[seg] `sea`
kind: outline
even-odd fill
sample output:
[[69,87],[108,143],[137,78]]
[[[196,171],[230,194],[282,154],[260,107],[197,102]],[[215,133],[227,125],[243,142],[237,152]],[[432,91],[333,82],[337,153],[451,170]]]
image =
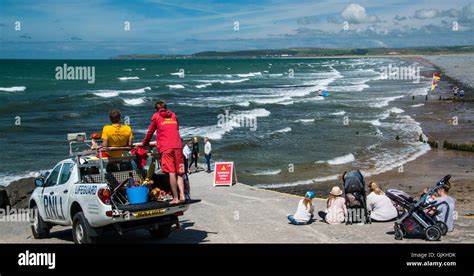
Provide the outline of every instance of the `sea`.
[[[59,161],[68,157],[67,133],[86,132],[100,132],[103,126],[109,123],[108,112],[117,108],[128,120],[134,132],[135,142],[141,141],[145,134],[157,100],[166,100],[169,109],[177,114],[182,138],[186,140],[195,136],[200,138],[202,151],[202,137],[209,137],[213,147],[213,161],[234,161],[239,182],[266,188],[284,187],[309,184],[336,179],[344,170],[359,169],[366,174],[375,174],[402,166],[407,162],[415,159],[429,150],[429,146],[417,140],[422,131],[420,125],[397,104],[397,99],[414,95],[425,95],[430,86],[431,79],[422,77],[417,81],[388,78],[383,73],[388,66],[394,67],[423,66],[413,61],[391,58],[307,59],[174,59],[152,60],[0,60],[0,140],[2,156],[0,160],[0,185],[8,185],[11,181],[24,177],[37,175],[39,171],[49,169]],[[80,67],[94,68],[94,80],[57,78],[58,67]],[[318,96],[318,90],[330,92],[328,97]]]

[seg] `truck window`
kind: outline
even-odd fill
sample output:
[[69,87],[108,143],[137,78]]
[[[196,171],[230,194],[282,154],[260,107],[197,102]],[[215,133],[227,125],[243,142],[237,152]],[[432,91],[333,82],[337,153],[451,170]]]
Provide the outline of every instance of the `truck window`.
[[58,180],[58,177],[61,167],[62,164],[59,164],[52,170],[47,179],[45,185],[45,187],[50,187],[56,185]]
[[63,167],[62,168],[59,180],[59,185],[61,185],[67,182],[69,179],[72,173],[74,167],[74,163],[64,163]]

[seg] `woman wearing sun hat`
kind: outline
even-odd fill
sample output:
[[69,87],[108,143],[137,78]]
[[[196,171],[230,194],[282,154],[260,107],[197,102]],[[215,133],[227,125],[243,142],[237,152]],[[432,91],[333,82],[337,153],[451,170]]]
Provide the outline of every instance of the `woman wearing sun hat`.
[[300,200],[297,209],[296,213],[293,215],[288,215],[288,219],[291,224],[298,225],[302,225],[307,224],[311,222],[313,218],[314,209],[313,200],[315,196],[313,191],[307,191],[304,198]]
[[334,186],[331,191],[327,203],[327,207],[326,212],[321,215],[325,221],[329,224],[338,224],[343,223],[347,214],[347,211],[345,203],[345,199],[341,196],[343,192],[338,186]]

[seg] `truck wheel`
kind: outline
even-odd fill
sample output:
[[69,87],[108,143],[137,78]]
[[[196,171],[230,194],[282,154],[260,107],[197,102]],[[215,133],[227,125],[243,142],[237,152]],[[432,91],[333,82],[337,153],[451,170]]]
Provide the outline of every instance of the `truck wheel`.
[[91,227],[88,223],[83,213],[84,212],[79,212],[74,216],[73,220],[73,224],[72,229],[73,239],[76,244],[87,244],[94,243],[95,239],[90,237],[88,228],[89,229]]
[[149,232],[152,237],[152,238],[161,239],[167,238],[170,234],[172,229],[172,225],[162,225],[157,229],[149,230]]
[[31,226],[33,237],[36,239],[41,239],[49,237],[51,226],[43,220],[40,214],[37,206],[35,206],[31,208],[32,214],[32,222]]

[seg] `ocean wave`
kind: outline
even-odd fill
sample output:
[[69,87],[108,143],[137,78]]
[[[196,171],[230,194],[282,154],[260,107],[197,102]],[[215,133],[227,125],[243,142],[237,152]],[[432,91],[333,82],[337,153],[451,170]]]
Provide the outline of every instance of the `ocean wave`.
[[123,71],[134,71],[131,69],[123,69]]
[[126,105],[133,106],[140,105],[144,103],[145,103],[145,98],[143,97],[139,98],[131,99],[123,99],[123,100],[125,104]]
[[271,134],[284,133],[291,132],[292,130],[292,128],[291,127],[288,127],[274,131],[269,134],[273,135]]
[[391,108],[390,110],[388,110],[389,112],[399,114],[405,112],[405,110],[395,107]]
[[363,83],[359,84],[356,84],[344,86],[335,86],[331,87],[331,90],[335,92],[350,92],[354,91],[359,92],[363,91],[363,90],[371,87],[367,84]]
[[349,154],[337,157],[326,161],[329,165],[339,165],[353,162],[355,159],[354,155],[351,153],[349,153]]
[[29,172],[20,174],[0,174],[0,186],[7,186],[12,182],[23,178],[36,177],[40,175],[40,172],[38,171],[34,172],[33,171]]
[[423,103],[419,104],[411,105],[412,109],[413,108],[424,106],[424,104]]
[[135,76],[133,77],[120,77],[118,78],[120,81],[135,80],[141,79],[139,77]]
[[207,126],[193,127],[184,127],[180,128],[181,137],[185,138],[189,138],[197,136],[200,137],[207,137],[212,140],[220,140],[227,133],[241,126],[237,122],[229,121],[224,124]]
[[344,111],[340,111],[338,112],[330,113],[329,115],[337,116],[341,116],[346,114],[346,112]]
[[244,79],[230,80],[197,80],[197,82],[206,83],[213,83],[228,84],[232,84],[244,82],[250,80],[249,78],[242,78]]
[[205,88],[212,85],[212,83],[204,83],[206,84],[195,85],[195,87],[201,89],[201,88]]
[[381,126],[381,121],[380,123],[379,119],[373,119],[375,120],[362,121],[368,123],[374,126]]
[[271,112],[263,108],[257,108],[257,109],[242,111],[241,111],[237,113],[244,116],[257,117],[266,117],[270,116]]
[[295,120],[294,122],[307,123],[311,123],[315,121],[315,119],[297,119],[299,120]]
[[249,100],[249,102],[253,102],[259,104],[275,104],[280,103],[284,104],[290,102],[291,98],[292,97],[283,97],[277,98],[271,97],[273,98],[267,97],[269,98],[261,98]]
[[177,76],[184,76],[184,72],[173,72],[175,73],[170,73],[170,75]]
[[282,172],[280,171],[282,170],[278,169],[276,170],[264,170],[258,171],[254,173],[252,173],[252,175],[257,176],[274,175],[276,175]]
[[98,90],[95,92],[93,94],[100,97],[104,97],[106,98],[119,96],[117,95],[121,94],[137,94],[144,93],[149,90],[151,90],[151,87],[143,87],[145,88],[126,90]]
[[260,72],[249,72],[251,73],[241,74],[236,74],[237,77],[246,78],[251,77],[260,76],[263,74]]
[[15,86],[11,87],[0,87],[0,91],[7,92],[22,92],[26,90],[26,87],[24,86]]
[[331,67],[331,72],[323,73],[314,73],[316,74],[320,76],[320,75],[325,74],[328,76],[327,78],[306,82],[303,84],[312,86],[314,91],[319,90],[328,90],[328,85],[335,81],[336,80],[344,77],[339,71]]
[[106,98],[115,97],[119,95],[120,94],[116,91],[112,91],[108,92],[100,92],[92,93],[97,96]]
[[[188,127],[180,126],[180,133],[182,137],[186,139],[197,136],[202,137],[207,137],[213,140],[218,140],[222,139],[225,134],[237,128],[244,127],[239,122],[232,120],[219,124],[206,126]],[[248,110],[236,112],[235,115],[240,116],[251,118],[262,117],[266,117],[270,115],[270,111],[262,108],[257,108],[259,109]],[[136,130],[135,132],[144,134],[148,130]]]
[[367,170],[361,170],[361,171],[365,177],[371,176],[383,173],[394,169],[399,168],[407,163],[415,160],[426,153],[432,149],[429,144],[418,142],[417,141],[417,145],[409,152],[402,154],[397,155],[389,154],[378,155],[378,156],[372,159],[372,163],[376,165],[375,169]]
[[370,106],[372,107],[379,108],[383,107],[388,106],[390,102],[395,100],[400,99],[404,97],[402,94],[401,96],[385,97],[381,97],[377,98],[372,101],[369,101]]
[[185,88],[184,85],[178,84],[174,85],[168,85],[166,86],[170,89],[183,89]]
[[405,111],[405,110],[395,107],[394,107],[390,109],[385,111],[377,117],[379,118],[377,119],[384,120],[388,118],[393,114],[397,114],[404,113]]

